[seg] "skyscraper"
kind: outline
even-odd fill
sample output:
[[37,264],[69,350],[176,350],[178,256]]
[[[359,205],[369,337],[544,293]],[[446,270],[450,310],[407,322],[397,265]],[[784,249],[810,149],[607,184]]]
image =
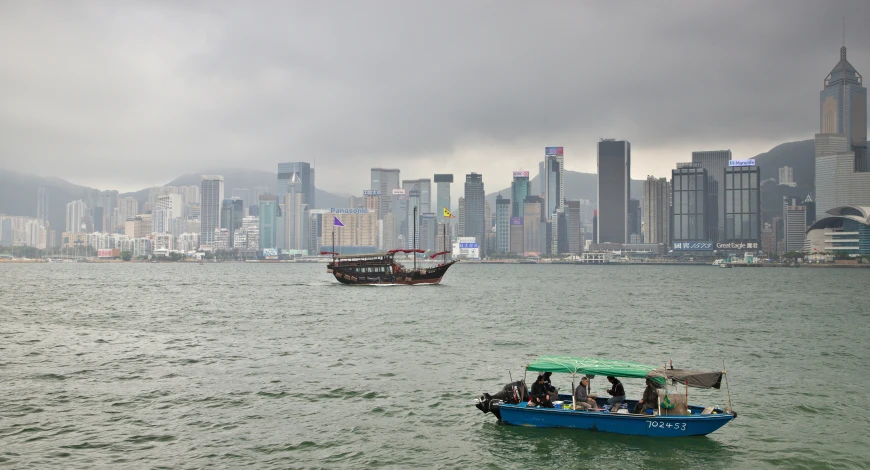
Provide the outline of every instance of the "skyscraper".
[[523,231],[524,253],[535,253],[540,255],[544,252],[546,245],[546,234],[544,230],[545,223],[541,221],[542,208],[544,203],[543,199],[537,196],[529,196],[524,203]]
[[784,207],[784,246],[785,252],[804,252],[804,247],[807,227],[806,220],[806,207],[799,205],[788,205]]
[[496,251],[500,253],[507,253],[510,249],[510,232],[511,204],[511,200],[498,195],[496,199]]
[[251,199],[250,189],[244,188],[234,188],[232,191],[232,197],[241,199],[244,208],[246,209],[252,205],[257,203]]
[[643,185],[643,207],[642,211],[643,223],[643,242],[648,243],[670,245],[671,193],[671,186],[667,178],[656,178],[652,176],[648,176]]
[[49,201],[48,191],[43,187],[38,187],[37,202],[37,217],[38,223],[44,227],[46,226],[46,222],[48,218],[48,199]]
[[390,204],[393,190],[400,189],[400,169],[371,168],[371,184],[370,189],[381,191],[381,201],[378,210],[378,219],[383,220],[387,213],[391,212]]
[[244,215],[244,201],[240,198],[232,198],[222,200],[220,224],[220,228],[227,229],[228,233],[227,246],[230,251],[235,244],[234,235],[236,230],[241,228]]
[[867,141],[867,90],[863,85],[862,77],[848,61],[846,57],[846,48],[844,44],[840,50],[840,60],[827,76],[824,81],[824,88],[820,93],[820,132],[827,134],[842,134],[846,136],[846,140],[849,145],[862,144]]
[[579,255],[583,250],[583,241],[581,207],[581,202],[578,200],[567,200],[564,215],[564,223],[560,225],[560,229],[563,225],[567,242],[563,252]]
[[440,225],[445,222],[444,213],[444,208],[450,209],[451,205],[450,186],[453,181],[453,174],[434,174],[434,182],[436,185],[436,206],[433,211],[436,213],[437,221]]
[[431,180],[427,178],[422,179],[410,180],[402,180],[402,188],[407,191],[414,190],[419,191],[418,201],[418,214],[427,213],[432,212],[431,203]]
[[737,166],[727,168],[724,174],[725,242],[730,243],[751,244],[748,248],[757,248],[761,240],[760,168],[754,166]]
[[530,194],[530,190],[529,171],[513,171],[513,180],[511,184],[511,194],[512,208],[511,217],[524,217],[524,201]]
[[79,233],[83,231],[82,226],[82,222],[87,213],[87,207],[83,200],[77,200],[68,202],[66,212],[66,222],[65,231],[72,233]]
[[671,237],[674,246],[688,242],[696,242],[711,243],[706,249],[712,249],[713,242],[710,225],[707,219],[711,212],[709,204],[710,193],[709,189],[710,179],[705,168],[699,167],[683,167],[672,170],[672,181],[671,185],[673,206],[672,205],[673,220]]
[[203,175],[201,183],[201,203],[200,222],[201,220],[200,243],[201,247],[210,250],[214,247],[214,230],[221,228],[221,205],[224,198],[224,181],[222,176],[218,175]]
[[258,197],[259,215],[259,249],[273,249],[277,247],[276,239],[277,233],[278,197],[274,195],[267,194],[263,194]]
[[631,158],[630,143],[626,141],[619,141],[612,139],[601,139],[598,144],[597,164],[598,170],[598,201],[597,236],[596,243],[625,243],[629,242],[628,223],[628,206],[630,198],[630,178]]
[[633,198],[629,200],[628,217],[628,226],[629,242],[634,243],[640,243],[642,239],[642,232],[641,227],[642,223],[641,208],[640,200]]
[[731,150],[715,150],[713,151],[698,151],[692,152],[692,162],[698,164],[707,171],[708,181],[707,187],[709,192],[708,201],[712,210],[705,220],[711,225],[708,229],[714,243],[725,236],[724,217],[724,186],[723,181],[725,168],[727,168],[732,157]]
[[458,200],[457,215],[457,237],[465,237],[465,198],[461,196]]
[[557,210],[562,210],[564,207],[564,152],[563,147],[546,147],[545,151],[544,168],[545,172],[542,178],[543,190],[546,206],[545,218],[549,220]]
[[295,174],[302,187],[301,191],[303,202],[310,207],[315,207],[315,170],[311,167],[310,163],[304,162],[287,162],[278,164],[278,194],[282,195],[287,192],[286,187]]
[[466,237],[475,237],[480,248],[480,255],[481,259],[485,257],[486,232],[485,221],[485,197],[484,184],[482,180],[482,175],[477,173],[466,174],[465,190],[464,194],[465,200],[464,216],[465,220],[464,228]]

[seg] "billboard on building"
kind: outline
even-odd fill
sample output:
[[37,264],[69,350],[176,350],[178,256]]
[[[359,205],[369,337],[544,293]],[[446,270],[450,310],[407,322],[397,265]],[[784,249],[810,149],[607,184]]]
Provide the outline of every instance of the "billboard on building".
[[701,241],[703,242],[673,242],[673,251],[713,251],[713,243],[711,242]]
[[716,244],[716,248],[720,250],[759,250],[760,244],[756,242],[720,242]]
[[411,197],[420,197],[420,191],[416,189],[413,189],[408,192],[408,196]]
[[277,249],[273,248],[265,248],[261,251],[263,252],[263,256],[267,258],[272,257],[277,257],[278,253]]
[[422,216],[422,218],[427,219],[434,219],[435,217],[435,213],[423,213]]
[[523,217],[511,217],[510,220],[510,225],[523,225]]
[[513,171],[513,177],[515,178],[520,177],[524,177],[528,178],[529,176],[529,171]]
[[379,190],[364,190],[363,192],[363,196],[379,196],[381,195],[381,191]]
[[755,159],[749,159],[747,160],[729,160],[728,166],[731,167],[736,167],[755,166]]
[[548,156],[562,156],[563,154],[563,147],[545,147],[545,155]]
[[361,214],[374,212],[376,211],[365,208],[330,208],[330,214]]
[[676,164],[676,168],[678,169],[685,168],[700,168],[702,163],[698,162],[680,162]]
[[406,190],[404,189],[393,189],[392,192],[393,195],[404,195],[406,194]]
[[98,258],[110,258],[119,257],[120,255],[120,250],[118,249],[99,249],[97,252]]
[[468,249],[479,248],[479,244],[475,242],[476,243],[472,243],[468,242],[469,243],[459,243],[459,248],[462,249]]

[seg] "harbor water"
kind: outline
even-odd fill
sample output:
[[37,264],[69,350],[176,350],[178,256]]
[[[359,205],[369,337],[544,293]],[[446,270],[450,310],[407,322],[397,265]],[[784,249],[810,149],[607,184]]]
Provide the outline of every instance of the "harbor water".
[[[455,265],[439,286],[399,287],[343,286],[328,275],[324,264],[117,264],[4,264],[0,272],[0,468],[35,468],[532,468],[540,465],[563,468],[860,468],[869,465],[870,269],[718,269],[708,266]],[[736,420],[710,436],[680,439],[642,438],[572,430],[502,426],[473,407],[475,397],[523,376],[522,366],[539,354],[587,355],[659,365],[671,360],[679,368],[726,369]],[[690,403],[725,405],[729,392],[690,389]],[[643,381],[625,380],[629,396],[640,397]],[[592,380],[593,392],[602,394],[608,384],[602,376]],[[554,376],[554,384],[569,391],[571,378]]]

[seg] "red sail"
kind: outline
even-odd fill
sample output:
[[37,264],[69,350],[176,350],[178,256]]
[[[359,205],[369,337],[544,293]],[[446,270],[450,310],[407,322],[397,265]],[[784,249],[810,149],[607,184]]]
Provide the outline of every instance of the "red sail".
[[322,255],[338,255],[338,253],[334,252],[329,252],[323,251],[319,253]]
[[429,256],[431,258],[429,259],[434,259],[438,256],[449,254],[449,251],[442,251]]

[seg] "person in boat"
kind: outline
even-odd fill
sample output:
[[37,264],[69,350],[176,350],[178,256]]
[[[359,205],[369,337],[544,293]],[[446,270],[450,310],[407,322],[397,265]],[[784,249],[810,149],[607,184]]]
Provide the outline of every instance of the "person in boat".
[[606,401],[609,405],[613,406],[619,403],[625,402],[626,399],[625,392],[623,385],[616,377],[612,376],[607,376],[607,380],[611,383],[611,388],[607,390],[607,393],[612,396]]
[[650,379],[646,379],[646,384],[647,386],[643,393],[642,399],[637,403],[632,413],[639,414],[644,413],[646,409],[656,409],[657,407],[658,396],[656,388]]
[[550,398],[548,391],[546,387],[544,375],[538,375],[538,376],[535,382],[532,386],[529,398],[528,406],[540,405],[541,406],[550,408],[554,407]]
[[544,372],[543,377],[544,375],[545,386],[550,397],[551,401],[558,400],[558,389],[551,384],[551,378],[552,372]]
[[581,380],[579,385],[575,388],[574,397],[576,409],[592,410],[597,411],[599,410],[598,406],[594,398],[590,397],[588,394],[589,379],[585,375]]

